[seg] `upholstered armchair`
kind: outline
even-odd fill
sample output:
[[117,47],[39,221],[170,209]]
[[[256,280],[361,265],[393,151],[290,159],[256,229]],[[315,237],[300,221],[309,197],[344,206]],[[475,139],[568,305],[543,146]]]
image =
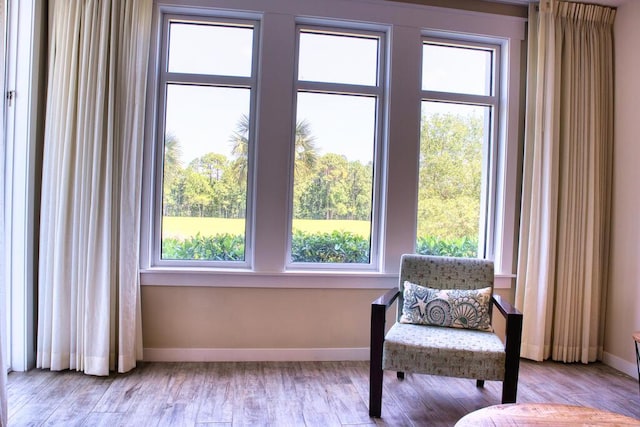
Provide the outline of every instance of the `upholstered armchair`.
[[[370,393],[369,412],[371,417],[381,417],[383,370],[396,371],[398,379],[403,379],[405,372],[476,379],[476,385],[483,388],[485,380],[503,381],[502,403],[512,403],[516,402],[522,322],[522,313],[493,293],[494,275],[493,262],[488,260],[417,255],[402,255],[399,288],[390,290],[372,303],[371,321],[370,376]],[[491,320],[493,306],[506,318],[505,343],[494,333]],[[398,301],[396,322],[385,335],[385,319],[387,311],[396,299]]]

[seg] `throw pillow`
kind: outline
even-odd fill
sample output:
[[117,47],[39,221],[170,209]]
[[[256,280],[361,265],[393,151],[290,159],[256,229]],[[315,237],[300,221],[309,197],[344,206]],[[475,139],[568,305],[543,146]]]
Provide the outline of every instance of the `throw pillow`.
[[426,287],[405,281],[403,295],[404,301],[400,323],[420,324],[491,331],[489,308],[491,297],[491,287],[471,290],[449,289],[444,290]]

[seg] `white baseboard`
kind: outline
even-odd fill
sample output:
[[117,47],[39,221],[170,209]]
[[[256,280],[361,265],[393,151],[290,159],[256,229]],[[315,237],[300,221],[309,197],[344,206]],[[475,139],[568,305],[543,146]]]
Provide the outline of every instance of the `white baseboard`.
[[631,363],[623,359],[609,353],[604,352],[602,362],[607,365],[628,375],[634,378],[638,379],[638,375],[637,366],[635,363]]
[[369,348],[277,348],[273,349],[255,348],[144,348],[144,361],[155,362],[211,362],[234,361],[238,362],[261,361],[362,361],[369,360]]

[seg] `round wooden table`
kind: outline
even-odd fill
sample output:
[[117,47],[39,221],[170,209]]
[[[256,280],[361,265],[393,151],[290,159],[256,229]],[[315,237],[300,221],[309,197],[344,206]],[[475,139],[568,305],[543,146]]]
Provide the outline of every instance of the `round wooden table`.
[[594,426],[640,426],[640,420],[619,414],[593,408],[561,404],[539,403],[525,403],[521,404],[506,404],[487,407],[468,414],[455,423],[455,427],[501,426],[553,426],[557,427]]

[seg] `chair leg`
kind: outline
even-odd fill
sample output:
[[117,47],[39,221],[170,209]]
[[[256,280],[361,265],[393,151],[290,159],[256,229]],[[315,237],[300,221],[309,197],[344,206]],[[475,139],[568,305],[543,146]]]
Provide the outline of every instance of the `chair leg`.
[[383,390],[383,369],[374,369],[373,363],[370,370],[370,383],[369,416],[378,418],[381,417],[382,390]]
[[522,315],[516,316],[507,316],[505,352],[506,350],[505,367],[505,374],[503,382],[502,399],[502,404],[512,403],[516,403],[520,356],[521,343]]
[[480,388],[484,387],[484,382],[486,381],[482,380],[477,380],[476,383],[476,387]]
[[639,342],[637,336],[640,336],[640,333],[636,333],[634,336],[635,349],[636,353],[636,358],[638,375],[639,391],[640,389],[640,350],[638,345],[640,341]]
[[405,373],[401,371],[398,371],[397,374],[397,379],[400,380],[404,380],[405,376]]
[[503,381],[502,398],[502,403],[505,404],[512,403],[516,403],[517,389],[518,378],[519,370],[519,354],[514,354],[511,359],[512,360],[507,359],[506,367],[505,372],[505,376]]

